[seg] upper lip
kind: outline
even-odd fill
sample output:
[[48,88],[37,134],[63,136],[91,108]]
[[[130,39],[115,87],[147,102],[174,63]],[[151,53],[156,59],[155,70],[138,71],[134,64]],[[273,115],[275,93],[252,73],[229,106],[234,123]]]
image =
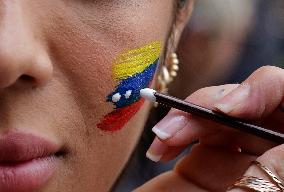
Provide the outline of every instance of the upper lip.
[[52,142],[47,139],[27,133],[7,133],[5,134],[0,134],[0,164],[11,163],[16,163],[28,161],[39,158],[41,158],[49,156],[54,155],[60,150],[60,146]]

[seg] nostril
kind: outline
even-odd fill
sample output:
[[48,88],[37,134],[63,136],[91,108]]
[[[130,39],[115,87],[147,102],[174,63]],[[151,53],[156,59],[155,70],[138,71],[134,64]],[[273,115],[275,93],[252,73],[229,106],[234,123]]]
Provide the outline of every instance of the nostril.
[[25,82],[30,82],[34,83],[35,81],[36,80],[32,77],[28,75],[21,75],[19,79]]
[[33,88],[37,87],[36,86],[36,79],[34,77],[27,75],[22,75],[18,78],[18,82],[23,86],[23,85],[30,86]]

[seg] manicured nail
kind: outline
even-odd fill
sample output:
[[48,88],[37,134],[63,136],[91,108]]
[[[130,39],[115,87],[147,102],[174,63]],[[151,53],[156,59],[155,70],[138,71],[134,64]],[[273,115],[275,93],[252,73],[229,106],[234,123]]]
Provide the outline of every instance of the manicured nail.
[[153,132],[162,140],[166,140],[173,137],[177,132],[183,129],[186,125],[188,121],[187,117],[186,117],[182,115],[173,114],[169,114],[163,119],[155,126],[152,129]]
[[153,142],[149,148],[146,154],[146,157],[151,160],[155,162],[161,161],[160,160],[166,151],[168,147],[168,146],[161,142],[159,139],[155,138]]
[[154,154],[150,151],[147,151],[146,156],[147,158],[154,162],[159,162],[162,156],[163,155],[158,155]]
[[217,109],[225,113],[228,113],[235,109],[237,106],[245,102],[245,101],[249,95],[250,91],[250,86],[247,84],[242,84],[240,85],[230,93],[220,100],[215,106]]

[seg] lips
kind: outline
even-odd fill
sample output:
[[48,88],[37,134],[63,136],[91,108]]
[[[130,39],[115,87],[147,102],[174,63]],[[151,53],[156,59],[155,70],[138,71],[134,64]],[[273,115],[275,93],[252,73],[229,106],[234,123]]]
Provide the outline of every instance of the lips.
[[58,166],[60,159],[56,155],[60,150],[60,146],[57,145],[45,139],[31,134],[21,133],[8,133],[0,136],[0,192],[31,192],[41,187],[48,181],[55,171]]

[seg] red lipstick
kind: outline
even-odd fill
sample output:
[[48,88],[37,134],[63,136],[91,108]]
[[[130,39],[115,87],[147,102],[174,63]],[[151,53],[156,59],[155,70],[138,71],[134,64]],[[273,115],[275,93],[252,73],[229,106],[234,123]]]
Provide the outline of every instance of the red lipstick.
[[59,158],[55,154],[60,150],[59,146],[48,140],[31,134],[23,133],[9,133],[0,135],[0,192],[30,192],[43,186],[50,178],[53,174],[57,167],[59,162]]

